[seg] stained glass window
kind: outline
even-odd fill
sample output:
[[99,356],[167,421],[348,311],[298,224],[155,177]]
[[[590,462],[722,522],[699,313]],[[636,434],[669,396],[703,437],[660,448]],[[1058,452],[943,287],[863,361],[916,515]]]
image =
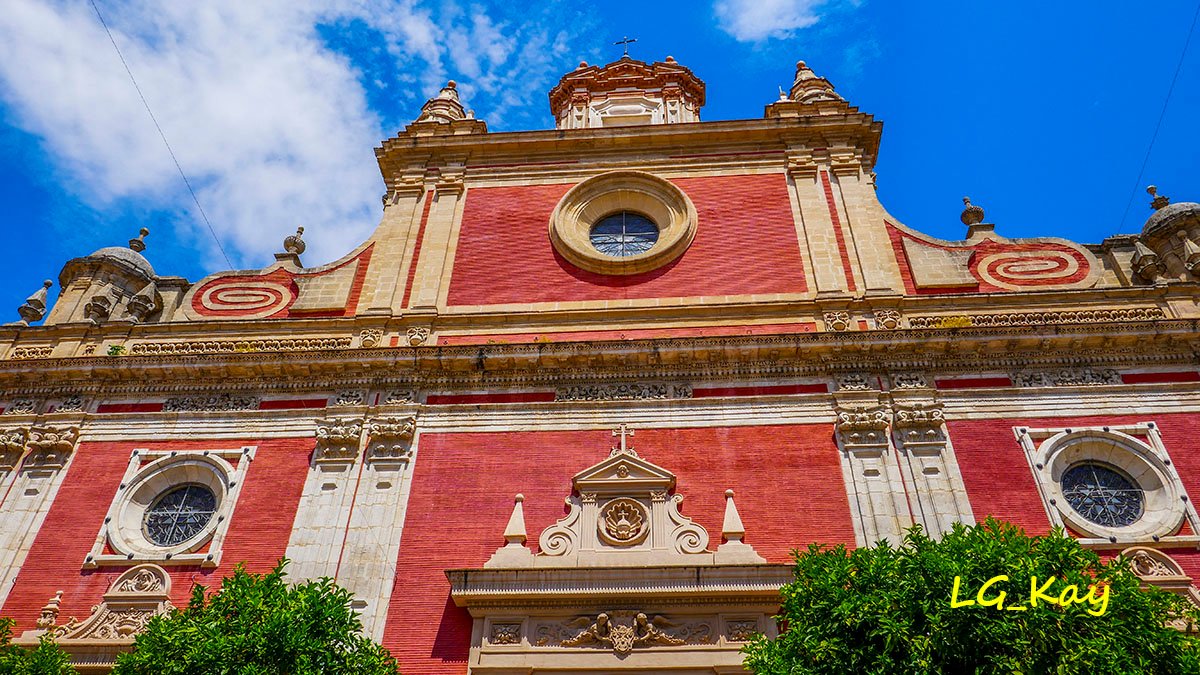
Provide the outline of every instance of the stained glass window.
[[1143,514],[1144,493],[1130,478],[1112,467],[1097,463],[1082,463],[1069,468],[1061,478],[1063,493],[1071,507],[1090,522],[1109,527],[1123,527],[1136,522]]
[[187,484],[169,490],[158,497],[154,503],[146,512],[143,527],[145,536],[156,545],[165,547],[174,546],[190,539],[204,529],[212,519],[216,509],[216,497],[208,487],[196,484]]
[[659,230],[653,221],[637,212],[623,211],[605,217],[594,224],[590,231],[590,239],[593,246],[602,253],[616,257],[627,257],[643,253],[651,249],[658,240]]

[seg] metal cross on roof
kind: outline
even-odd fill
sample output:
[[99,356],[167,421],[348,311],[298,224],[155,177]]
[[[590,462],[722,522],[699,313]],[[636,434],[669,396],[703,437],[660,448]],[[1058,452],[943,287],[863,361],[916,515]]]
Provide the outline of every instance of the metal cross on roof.
[[631,39],[626,36],[620,41],[614,42],[614,45],[623,45],[624,49],[623,57],[629,57],[628,45],[632,43],[637,42],[637,38]]

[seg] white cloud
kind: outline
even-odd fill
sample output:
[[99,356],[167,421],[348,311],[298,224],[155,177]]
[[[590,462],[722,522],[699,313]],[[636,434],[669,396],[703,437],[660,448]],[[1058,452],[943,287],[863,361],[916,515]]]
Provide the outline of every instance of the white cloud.
[[[516,39],[560,43],[561,38],[529,22],[515,28],[488,16],[483,10],[430,12],[410,0],[228,0],[192,3],[145,0],[99,1],[114,36],[226,249],[238,266],[263,264],[297,225],[305,225],[309,264],[330,261],[364,239],[378,222],[382,187],[372,148],[396,131],[381,120],[398,113],[370,109],[370,91],[385,91],[394,105],[413,113],[452,74],[467,76],[461,89],[466,97],[483,91],[479,101],[467,100],[485,119],[508,108],[508,93],[549,88],[553,59],[562,71],[570,69],[560,49],[521,50]],[[66,187],[100,210],[131,200],[141,209],[180,212],[180,228],[198,228],[191,238],[210,255],[206,267],[224,268],[163,145],[89,3],[60,0],[9,0],[0,14],[0,94],[22,128],[37,135],[71,181]],[[357,22],[383,41],[390,75],[366,74],[353,57],[334,50],[323,40],[317,27]]]
[[815,24],[819,21],[818,9],[827,0],[717,0],[713,6],[720,28],[738,40],[756,42],[771,38],[788,38],[798,30]]

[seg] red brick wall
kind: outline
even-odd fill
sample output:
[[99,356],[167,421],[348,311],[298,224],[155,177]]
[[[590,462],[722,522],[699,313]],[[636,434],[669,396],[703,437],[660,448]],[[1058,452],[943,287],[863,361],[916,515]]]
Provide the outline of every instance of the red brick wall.
[[[1013,427],[1052,428],[1126,425],[1150,421],[1157,423],[1165,446],[1186,489],[1193,497],[1200,494],[1200,440],[1194,433],[1200,414],[1194,413],[1099,416],[1079,416],[1052,418],[1018,418],[1006,420],[972,420],[948,422],[948,428],[975,517],[980,520],[989,515],[1018,524],[1032,534],[1049,532],[1049,523],[1024,453],[1013,432]],[[1195,558],[1196,571],[1200,574],[1200,558]]]
[[60,619],[65,622],[69,617],[86,618],[110,585],[129,565],[85,571],[80,568],[94,541],[126,469],[131,451],[136,448],[181,450],[202,449],[231,449],[256,444],[256,456],[249,469],[225,540],[221,565],[217,569],[201,570],[198,566],[163,566],[172,577],[172,603],[185,606],[194,582],[214,587],[242,560],[252,572],[268,571],[285,552],[304,482],[314,439],[294,439],[149,442],[145,441],[81,443],[0,615],[17,619],[17,633],[34,628],[41,607],[59,590],[64,590]]
[[[607,431],[567,431],[559,432],[422,434],[397,567],[398,581],[390,604],[384,643],[399,658],[404,675],[465,673],[471,630],[471,617],[450,601],[445,569],[481,566],[498,547],[517,492],[525,494],[525,517],[532,547],[543,530],[565,514],[563,499],[569,494],[572,475],[606,457],[613,440]],[[748,532],[745,540],[771,562],[787,562],[789,549],[813,542],[854,542],[853,528],[831,424],[718,428],[638,429],[632,443],[641,456],[676,474],[678,492],[686,497],[681,511],[707,528],[712,548],[719,544],[726,488],[735,489],[738,508]]]
[[804,292],[806,287],[784,174],[770,174],[676,179],[671,181],[690,196],[699,213],[696,238],[681,258],[663,268],[639,275],[617,276],[595,274],[575,267],[556,254],[547,235],[551,211],[572,185],[557,185],[475,188],[468,191],[449,294],[449,305],[459,305]]

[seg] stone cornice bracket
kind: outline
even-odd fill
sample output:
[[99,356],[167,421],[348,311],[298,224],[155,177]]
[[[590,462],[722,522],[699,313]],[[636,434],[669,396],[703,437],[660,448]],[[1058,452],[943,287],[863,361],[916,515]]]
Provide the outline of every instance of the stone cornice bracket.
[[844,450],[851,453],[879,453],[885,451],[888,445],[887,433],[891,422],[891,410],[886,406],[871,408],[840,409],[836,410],[836,430]]
[[30,452],[26,465],[32,468],[47,470],[61,470],[78,443],[79,431],[78,427],[62,427],[34,426],[29,429],[26,444]]
[[917,403],[906,406],[898,404],[894,407],[893,428],[908,451],[918,451],[924,448],[940,449],[945,446],[946,438],[943,430],[945,421],[942,404],[938,403]]
[[14,470],[24,452],[28,428],[11,428],[0,430],[0,471],[6,472]]
[[382,418],[369,421],[366,426],[368,441],[366,459],[367,463],[385,463],[399,465],[406,465],[410,462],[412,454],[411,446],[415,432],[416,416],[409,416],[402,418]]
[[813,152],[809,149],[805,148],[788,149],[785,167],[794,180],[808,179],[806,180],[815,180],[819,169],[819,165],[815,160]]
[[355,419],[327,419],[318,422],[316,429],[316,446],[313,457],[314,465],[351,464],[357,460],[363,428],[363,421]]

